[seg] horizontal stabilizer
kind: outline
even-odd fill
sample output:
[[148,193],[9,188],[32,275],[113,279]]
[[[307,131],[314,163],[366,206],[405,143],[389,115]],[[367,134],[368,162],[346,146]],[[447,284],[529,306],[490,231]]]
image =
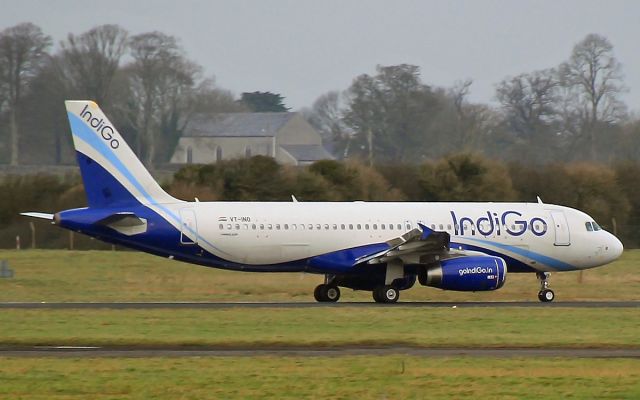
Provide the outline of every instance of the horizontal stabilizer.
[[24,213],[20,213],[20,215],[29,217],[34,218],[43,219],[51,221],[53,221],[54,217],[54,214],[45,213],[37,212],[22,212]]
[[130,236],[147,232],[147,219],[141,218],[130,212],[123,212],[111,215],[97,222],[97,224],[103,225],[115,230],[118,232],[128,236]]

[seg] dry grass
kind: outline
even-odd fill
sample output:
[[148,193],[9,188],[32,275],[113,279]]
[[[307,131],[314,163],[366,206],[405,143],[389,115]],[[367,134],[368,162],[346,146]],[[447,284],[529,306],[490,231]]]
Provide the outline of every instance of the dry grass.
[[[299,273],[250,273],[227,271],[186,264],[136,252],[122,251],[66,251],[40,250],[9,251],[0,251],[0,259],[7,259],[16,273],[15,279],[0,279],[0,301],[256,301],[313,301],[313,288],[322,281],[322,276]],[[640,300],[640,250],[626,251],[620,260],[605,267],[584,271],[580,282],[580,272],[552,273],[551,283],[559,300]],[[463,293],[443,291],[418,285],[400,295],[402,300],[425,301],[504,301],[535,300],[538,287],[534,274],[510,274],[504,287],[496,292]],[[343,301],[371,301],[369,292],[355,292],[345,289],[343,293]]]
[[445,399],[472,398],[529,399],[552,398],[593,399],[640,399],[640,361],[623,359],[548,359],[426,358],[403,356],[389,356],[379,357],[359,356],[355,357],[241,357],[120,359],[0,359],[0,398],[61,400],[78,399],[202,399],[206,398],[243,399],[273,398],[284,399],[415,399],[434,398]]

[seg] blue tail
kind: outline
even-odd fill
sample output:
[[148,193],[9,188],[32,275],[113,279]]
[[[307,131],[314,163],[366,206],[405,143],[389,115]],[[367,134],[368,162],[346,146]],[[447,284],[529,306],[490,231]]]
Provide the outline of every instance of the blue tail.
[[65,103],[73,137],[73,140],[89,206],[93,208],[105,208],[143,204],[149,205],[174,203],[179,201],[168,194],[160,187],[103,113],[95,102],[89,101],[66,101]]

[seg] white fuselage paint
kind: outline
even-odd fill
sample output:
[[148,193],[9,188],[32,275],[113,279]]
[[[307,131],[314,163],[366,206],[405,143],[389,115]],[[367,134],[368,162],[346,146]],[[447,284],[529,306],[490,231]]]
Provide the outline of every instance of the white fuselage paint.
[[[619,258],[623,246],[616,237],[604,230],[588,231],[584,224],[594,220],[583,212],[565,207],[539,203],[440,203],[326,202],[322,203],[288,202],[187,202],[164,205],[178,215],[195,216],[195,221],[188,221],[191,227],[184,232],[191,240],[217,256],[236,263],[255,265],[284,263],[349,248],[385,242],[398,237],[421,224],[438,231],[448,232],[451,236],[451,249],[456,251],[458,246],[470,250],[495,252],[515,259],[538,271],[578,270],[599,266]],[[458,220],[456,226],[452,211]]]

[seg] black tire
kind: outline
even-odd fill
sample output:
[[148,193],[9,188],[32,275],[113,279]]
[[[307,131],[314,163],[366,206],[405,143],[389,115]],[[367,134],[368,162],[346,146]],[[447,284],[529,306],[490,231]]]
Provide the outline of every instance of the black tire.
[[320,284],[315,288],[314,293],[314,297],[316,301],[321,302],[337,302],[340,297],[340,291],[337,286],[324,284]]
[[555,296],[554,292],[552,290],[548,289],[543,289],[545,290],[541,290],[538,294],[538,299],[542,302],[551,302],[554,300]]
[[393,286],[389,285],[378,287],[373,291],[373,297],[376,302],[381,303],[394,303],[398,301],[399,297],[399,290]]
[[381,292],[381,297],[385,303],[394,303],[398,301],[400,292],[398,289],[393,286],[390,285],[386,285],[382,287]]
[[340,289],[336,286],[328,285],[324,285],[328,287],[324,290],[324,297],[326,302],[336,302],[339,300],[340,296]]
[[372,292],[372,294],[373,298],[376,303],[382,303],[383,301],[380,296],[379,294],[380,290],[380,287],[376,287]]
[[314,297],[317,302],[325,302],[323,295],[325,291],[325,284],[319,284],[314,290]]

